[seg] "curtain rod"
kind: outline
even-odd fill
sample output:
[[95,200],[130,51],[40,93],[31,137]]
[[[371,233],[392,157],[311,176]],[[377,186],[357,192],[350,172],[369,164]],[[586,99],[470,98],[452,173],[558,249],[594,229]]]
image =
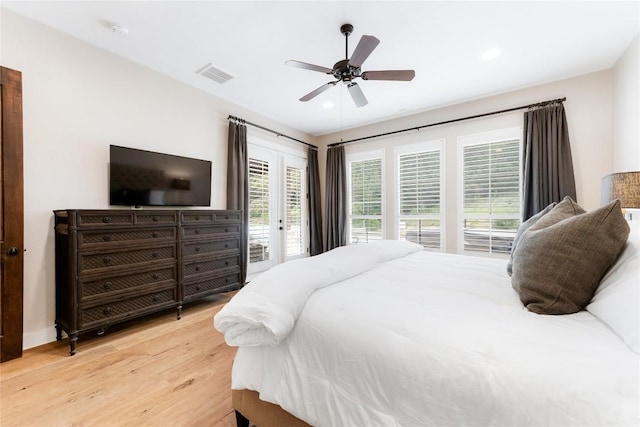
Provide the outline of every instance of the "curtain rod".
[[284,137],[297,142],[301,143],[310,147],[317,150],[318,147],[312,144],[306,142],[287,135],[281,133],[265,127],[247,121],[234,116],[229,115],[228,118],[229,121],[233,121],[240,122],[244,124],[252,126],[274,134],[279,137]]
[[543,107],[552,104],[561,103],[566,100],[566,97],[556,99],[517,107],[470,116],[450,120],[409,128],[378,134],[330,144],[327,147],[331,147],[359,141],[376,138],[420,129],[435,126],[473,119],[483,117],[500,114],[525,109],[539,107]]

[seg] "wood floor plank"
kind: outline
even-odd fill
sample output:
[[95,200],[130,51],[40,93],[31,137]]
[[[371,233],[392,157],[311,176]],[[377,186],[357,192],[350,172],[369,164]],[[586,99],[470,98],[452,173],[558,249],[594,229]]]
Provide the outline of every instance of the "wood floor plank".
[[9,427],[90,426],[202,426],[229,427],[235,426],[235,418],[231,405],[230,382],[231,365],[237,348],[227,346],[221,334],[213,328],[213,317],[232,295],[222,297],[207,299],[184,309],[182,319],[176,321],[174,313],[160,314],[107,333],[101,337],[82,337],[78,344],[78,353],[74,356],[68,356],[68,344],[65,340],[25,351],[23,358],[3,363],[0,367],[0,425]]

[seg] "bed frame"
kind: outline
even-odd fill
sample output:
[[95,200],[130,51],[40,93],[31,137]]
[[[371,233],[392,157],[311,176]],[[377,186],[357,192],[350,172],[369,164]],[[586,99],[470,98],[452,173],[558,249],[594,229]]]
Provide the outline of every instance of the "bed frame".
[[251,390],[244,389],[242,390],[232,390],[232,406],[235,411],[237,427],[250,427],[250,422],[256,426],[263,427],[280,427],[284,426],[291,427],[313,427],[287,412],[278,405],[260,400],[258,392]]

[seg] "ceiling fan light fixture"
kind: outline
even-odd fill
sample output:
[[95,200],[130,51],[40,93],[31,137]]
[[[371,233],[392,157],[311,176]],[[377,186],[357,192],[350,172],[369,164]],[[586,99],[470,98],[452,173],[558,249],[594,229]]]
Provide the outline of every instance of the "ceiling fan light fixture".
[[326,90],[340,82],[345,84],[356,106],[363,107],[368,103],[360,87],[353,80],[359,78],[366,80],[411,81],[415,75],[415,70],[396,70],[362,71],[361,66],[380,42],[376,37],[369,35],[363,35],[349,59],[348,54],[348,38],[353,30],[352,24],[343,24],[340,29],[341,33],[345,36],[345,59],[340,60],[334,64],[333,68],[324,67],[299,61],[291,60],[284,62],[287,65],[331,75],[336,79],[318,88],[299,99],[303,102],[307,102]]

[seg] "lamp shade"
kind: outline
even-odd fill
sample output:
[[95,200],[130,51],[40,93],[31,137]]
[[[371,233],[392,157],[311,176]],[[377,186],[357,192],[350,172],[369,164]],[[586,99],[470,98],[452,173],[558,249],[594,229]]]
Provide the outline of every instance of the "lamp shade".
[[635,209],[640,208],[640,172],[635,171],[633,172],[627,172],[610,174],[602,178],[602,184],[601,201],[603,205],[613,200],[618,199],[621,201],[621,208]]

